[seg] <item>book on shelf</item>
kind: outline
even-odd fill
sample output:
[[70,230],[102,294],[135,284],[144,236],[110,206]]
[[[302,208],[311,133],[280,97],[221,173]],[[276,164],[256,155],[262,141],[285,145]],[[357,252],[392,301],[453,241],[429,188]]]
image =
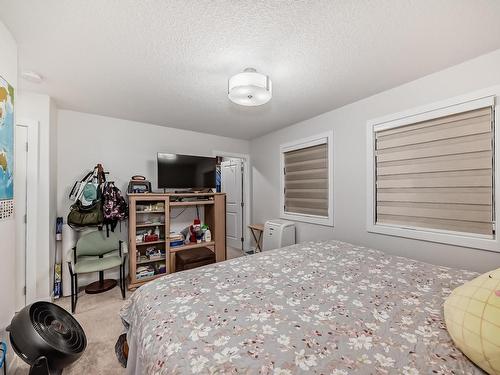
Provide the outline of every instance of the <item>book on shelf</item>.
[[175,241],[171,241],[170,243],[170,247],[177,247],[184,246],[184,241],[182,240],[179,240]]

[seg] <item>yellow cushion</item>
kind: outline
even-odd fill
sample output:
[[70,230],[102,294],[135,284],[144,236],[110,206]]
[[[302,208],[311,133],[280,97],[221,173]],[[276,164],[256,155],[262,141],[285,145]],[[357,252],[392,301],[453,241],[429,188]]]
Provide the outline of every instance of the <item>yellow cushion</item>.
[[446,300],[444,306],[444,315],[448,331],[457,347],[473,362],[491,375],[500,375],[500,269],[487,273],[455,289]]

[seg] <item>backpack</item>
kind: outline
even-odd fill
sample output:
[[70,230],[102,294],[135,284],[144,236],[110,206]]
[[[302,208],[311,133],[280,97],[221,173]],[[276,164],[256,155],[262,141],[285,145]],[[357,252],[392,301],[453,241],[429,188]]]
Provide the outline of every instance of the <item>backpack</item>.
[[101,200],[101,192],[99,188],[101,181],[105,180],[104,174],[100,174],[98,167],[95,167],[93,171],[86,174],[82,180],[75,182],[68,198],[73,201],[80,201],[82,206],[92,206]]
[[114,231],[118,222],[123,220],[128,217],[128,206],[124,198],[121,194],[120,190],[115,186],[113,182],[105,182],[102,193],[103,207],[104,224],[111,226],[111,230]]

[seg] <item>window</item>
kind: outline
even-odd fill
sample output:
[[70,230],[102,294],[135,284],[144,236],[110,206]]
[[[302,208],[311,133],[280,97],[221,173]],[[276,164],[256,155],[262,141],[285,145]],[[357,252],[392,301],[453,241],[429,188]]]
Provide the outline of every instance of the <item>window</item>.
[[281,146],[281,218],[333,226],[333,133],[329,132]]
[[370,123],[369,139],[370,143],[369,174],[369,208],[368,227],[369,231],[473,247],[498,249],[498,244],[495,240],[495,145],[494,96],[392,119],[388,121],[375,121]]

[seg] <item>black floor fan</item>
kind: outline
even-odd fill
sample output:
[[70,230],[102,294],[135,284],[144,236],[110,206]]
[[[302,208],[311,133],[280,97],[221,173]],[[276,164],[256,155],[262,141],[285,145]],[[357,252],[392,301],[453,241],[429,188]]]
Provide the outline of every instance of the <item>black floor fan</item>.
[[13,349],[19,357],[31,366],[29,375],[52,375],[61,374],[63,369],[78,359],[83,353],[87,344],[86,336],[81,326],[71,314],[57,305],[46,302],[36,302],[17,313],[7,329],[10,335],[10,339]]

